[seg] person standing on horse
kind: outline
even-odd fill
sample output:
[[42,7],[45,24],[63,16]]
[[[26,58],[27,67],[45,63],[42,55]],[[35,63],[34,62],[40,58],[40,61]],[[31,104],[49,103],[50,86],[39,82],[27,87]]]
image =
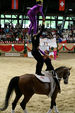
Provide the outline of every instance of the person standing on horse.
[[30,26],[28,32],[29,36],[31,33],[33,27],[33,33],[36,34],[37,32],[37,17],[36,17],[38,13],[40,13],[44,21],[45,19],[45,17],[43,13],[43,3],[39,0],[40,1],[36,2],[36,6],[35,4],[32,8],[30,8],[27,14],[31,23],[30,22]]
[[60,93],[60,86],[57,76],[56,71],[55,73],[54,68],[51,62],[51,59],[45,54],[46,55],[42,56],[39,50],[40,37],[44,29],[44,27],[45,21],[43,20],[41,29],[40,30],[37,34],[32,34],[31,38],[32,40],[32,54],[36,61],[37,61],[36,68],[36,72],[35,73],[41,76],[45,76],[41,73],[44,62],[45,63],[47,67],[46,70],[47,71],[52,71],[53,77],[55,81],[58,86],[59,91]]

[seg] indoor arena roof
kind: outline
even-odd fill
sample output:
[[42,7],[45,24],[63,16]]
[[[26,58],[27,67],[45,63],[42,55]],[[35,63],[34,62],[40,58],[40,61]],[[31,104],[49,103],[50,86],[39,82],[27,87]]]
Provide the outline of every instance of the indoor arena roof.
[[[59,11],[59,0],[44,0],[44,5],[43,3],[44,9],[44,13],[47,9],[47,11],[46,15],[63,15],[64,17],[65,14],[74,16],[75,14],[75,0],[65,0],[65,11]],[[11,13],[11,14],[15,13],[26,14],[28,10],[28,8],[33,6],[34,4],[35,6],[36,0],[19,0],[19,9],[17,10],[13,10],[11,9],[11,5],[12,1],[11,3],[12,0],[0,0],[0,13],[5,13],[5,14],[9,13],[7,14]]]

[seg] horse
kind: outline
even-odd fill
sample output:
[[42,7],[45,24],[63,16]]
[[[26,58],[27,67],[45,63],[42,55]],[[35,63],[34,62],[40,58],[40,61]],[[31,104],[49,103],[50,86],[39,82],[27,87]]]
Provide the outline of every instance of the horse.
[[[23,109],[24,113],[28,113],[26,107],[26,105],[30,99],[35,93],[38,94],[47,95],[47,97],[51,89],[51,83],[46,83],[42,82],[36,78],[35,74],[23,74],[25,75],[17,76],[13,77],[10,81],[8,86],[6,95],[3,107],[1,109],[0,107],[0,111],[2,111],[6,110],[9,104],[9,102],[12,92],[15,91],[15,98],[12,104],[12,109],[11,113],[15,113],[15,108],[17,104],[18,101],[23,94],[24,96],[24,97],[21,103],[20,104],[21,108]],[[57,68],[56,67],[55,71],[57,74],[59,82],[59,84],[62,78],[63,78],[64,82],[64,84],[68,84],[68,81],[70,73],[71,68],[64,66],[62,66]],[[59,112],[56,106],[56,99],[57,95],[59,92],[58,86],[56,83],[55,88],[55,89],[51,97],[51,105],[47,113],[51,113],[51,112],[54,107],[55,112],[58,113],[59,113]]]

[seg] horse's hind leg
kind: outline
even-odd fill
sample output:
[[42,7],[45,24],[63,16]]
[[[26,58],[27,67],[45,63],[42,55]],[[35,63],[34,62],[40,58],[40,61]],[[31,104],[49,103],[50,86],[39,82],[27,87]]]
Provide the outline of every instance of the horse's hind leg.
[[29,94],[25,95],[24,94],[24,99],[23,100],[20,104],[20,105],[22,108],[24,112],[24,113],[28,113],[26,109],[26,105],[29,100],[32,96],[34,94],[28,95]]
[[21,101],[20,105],[22,108],[24,112],[24,113],[28,113],[26,109],[26,105],[27,101],[26,102],[25,97],[22,102]]
[[22,95],[20,92],[18,93],[17,93],[15,98],[12,104],[12,109],[11,113],[14,113],[15,108],[18,101]]
[[21,101],[20,105],[22,108],[24,112],[24,113],[28,113],[26,109],[26,104],[25,97],[22,102]]
[[24,111],[26,103],[25,101],[25,97],[20,104],[20,105]]

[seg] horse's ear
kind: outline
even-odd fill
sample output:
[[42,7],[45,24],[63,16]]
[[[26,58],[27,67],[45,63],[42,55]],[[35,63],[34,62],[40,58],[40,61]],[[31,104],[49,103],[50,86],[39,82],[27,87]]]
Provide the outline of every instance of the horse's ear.
[[68,69],[71,70],[73,68],[71,67]]

